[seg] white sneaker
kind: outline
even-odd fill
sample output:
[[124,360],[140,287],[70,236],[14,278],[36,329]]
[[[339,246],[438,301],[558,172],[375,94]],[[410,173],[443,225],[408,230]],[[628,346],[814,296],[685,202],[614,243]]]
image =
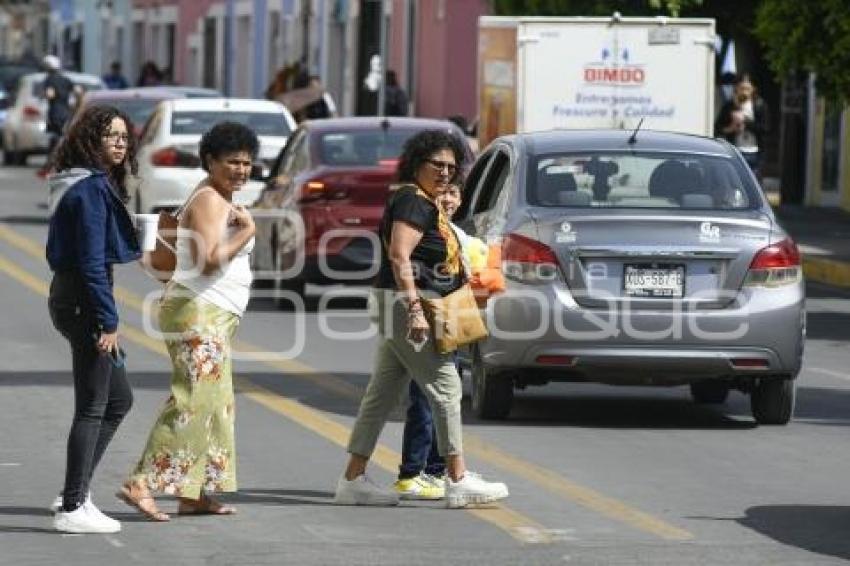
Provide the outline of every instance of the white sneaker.
[[[50,512],[55,513],[61,510],[63,506],[63,497],[61,492],[53,501],[50,507]],[[85,502],[87,503],[91,502],[91,492],[89,491],[86,496]]]
[[382,506],[394,506],[399,504],[399,495],[394,491],[389,489],[385,489],[377,485],[368,478],[365,473],[350,481],[347,480],[343,474],[338,481],[334,502],[339,505],[359,505]]
[[120,532],[121,528],[120,523],[103,515],[99,516],[91,511],[91,506],[84,504],[71,512],[60,511],[55,514],[53,523],[54,527],[57,531],[70,533],[100,533],[104,534]]
[[482,479],[480,475],[474,473],[466,472],[461,480],[457,482],[452,481],[450,477],[446,477],[446,494],[447,508],[462,508],[470,504],[477,504],[490,503],[508,497],[509,493],[506,484],[499,482],[488,482]]
[[121,532],[121,526],[120,522],[106,515],[95,506],[90,497],[88,497],[82,506],[86,508],[87,513],[88,513],[99,521],[105,524],[111,525],[114,530],[109,532]]

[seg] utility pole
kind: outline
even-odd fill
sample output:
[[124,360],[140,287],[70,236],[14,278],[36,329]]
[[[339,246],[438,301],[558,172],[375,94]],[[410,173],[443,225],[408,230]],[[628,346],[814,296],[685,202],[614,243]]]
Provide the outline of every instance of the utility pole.
[[380,43],[380,72],[377,108],[377,116],[385,116],[386,87],[386,72],[388,68],[388,45],[389,19],[392,9],[392,0],[380,0],[381,3],[380,16],[379,39]]

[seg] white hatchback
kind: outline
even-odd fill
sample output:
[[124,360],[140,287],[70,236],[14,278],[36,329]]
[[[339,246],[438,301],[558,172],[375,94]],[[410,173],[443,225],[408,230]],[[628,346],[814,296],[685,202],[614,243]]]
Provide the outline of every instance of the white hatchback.
[[[250,127],[258,136],[260,143],[258,162],[265,174],[295,128],[295,122],[288,110],[278,102],[254,99],[208,98],[166,100],[160,103],[146,124],[141,135],[137,156],[139,165],[138,175],[128,177],[127,186],[131,201],[131,209],[141,213],[154,213],[160,210],[177,208],[182,204],[192,189],[207,175],[200,165],[198,149],[201,136],[215,124],[224,121],[234,121]],[[263,187],[262,182],[253,179],[234,195],[234,202],[250,206],[257,199]]]
[[[6,119],[3,126],[4,165],[24,165],[29,155],[48,153],[50,137],[46,130],[46,121],[48,104],[44,96],[43,84],[46,77],[46,73],[40,72],[20,76],[12,93],[13,98],[10,102]],[[76,95],[81,92],[104,89],[105,86],[101,78],[93,75],[62,71],[65,76],[75,84],[76,91],[72,96],[72,107],[76,105]]]

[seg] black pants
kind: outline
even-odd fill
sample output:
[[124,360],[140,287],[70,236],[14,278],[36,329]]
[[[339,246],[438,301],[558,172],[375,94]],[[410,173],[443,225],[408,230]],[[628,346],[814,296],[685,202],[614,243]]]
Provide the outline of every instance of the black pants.
[[63,494],[63,509],[71,512],[85,501],[92,475],[115,432],[132,405],[132,393],[123,364],[118,368],[109,355],[99,351],[96,345],[98,331],[93,311],[86,300],[87,292],[79,275],[75,272],[56,272],[51,284],[49,302],[49,310],[54,326],[70,343],[72,351],[75,404],[73,421],[68,439],[66,473]]

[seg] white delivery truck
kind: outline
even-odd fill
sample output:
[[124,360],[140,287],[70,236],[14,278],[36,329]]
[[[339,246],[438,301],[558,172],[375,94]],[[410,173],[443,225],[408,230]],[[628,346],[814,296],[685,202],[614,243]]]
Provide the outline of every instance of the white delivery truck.
[[480,17],[479,22],[479,142],[482,148],[498,135],[554,129],[617,128],[633,129],[643,117],[643,128],[711,136],[713,132],[714,100],[715,24],[713,19],[619,17],[616,13],[612,18],[592,18]]

